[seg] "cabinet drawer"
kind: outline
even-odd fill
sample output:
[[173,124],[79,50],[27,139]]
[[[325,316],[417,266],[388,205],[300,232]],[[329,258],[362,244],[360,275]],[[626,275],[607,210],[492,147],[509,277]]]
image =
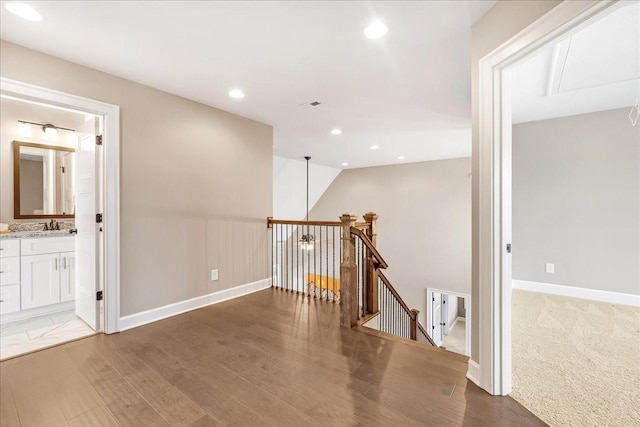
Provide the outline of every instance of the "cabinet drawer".
[[20,239],[0,239],[0,258],[9,257],[20,256]]
[[11,285],[20,283],[20,257],[2,257],[0,260],[0,286]]
[[20,285],[13,285],[0,288],[0,314],[5,314],[18,311],[20,310]]
[[75,237],[71,236],[72,237],[57,237],[45,238],[21,239],[21,250],[22,256],[29,255],[34,255],[52,253],[75,251]]

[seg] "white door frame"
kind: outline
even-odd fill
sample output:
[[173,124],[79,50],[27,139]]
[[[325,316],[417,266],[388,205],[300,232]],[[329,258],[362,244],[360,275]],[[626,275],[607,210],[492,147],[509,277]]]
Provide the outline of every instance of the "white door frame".
[[103,331],[108,334],[119,332],[120,304],[120,191],[120,116],[119,106],[85,98],[14,80],[0,77],[0,92],[4,95],[71,109],[100,116],[104,118],[103,146],[104,152],[103,161],[104,179],[103,184],[104,204],[103,221],[104,227],[104,256],[102,261],[104,265],[104,318]]
[[452,291],[434,288],[427,288],[427,312],[426,319],[427,323],[426,327],[428,332],[432,331],[432,318],[431,314],[433,293],[435,292],[463,298],[465,301],[466,310],[465,315],[465,355],[470,356],[471,352],[471,323],[472,319],[471,312],[471,295]]
[[590,23],[598,15],[609,12],[623,5],[616,0],[586,0],[582,1],[564,1],[504,44],[479,61],[479,181],[480,185],[479,204],[479,320],[479,385],[493,395],[505,395],[511,393],[511,254],[506,252],[506,245],[511,243],[511,119],[510,68],[529,57],[544,46],[579,30]]

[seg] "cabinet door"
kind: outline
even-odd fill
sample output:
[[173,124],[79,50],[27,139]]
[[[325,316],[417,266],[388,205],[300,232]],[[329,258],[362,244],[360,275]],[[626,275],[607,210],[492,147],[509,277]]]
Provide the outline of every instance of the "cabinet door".
[[22,310],[56,303],[60,302],[60,266],[59,253],[51,254],[23,256],[21,264],[21,290]]
[[75,252],[65,252],[60,254],[60,301],[63,302],[73,300],[75,299]]

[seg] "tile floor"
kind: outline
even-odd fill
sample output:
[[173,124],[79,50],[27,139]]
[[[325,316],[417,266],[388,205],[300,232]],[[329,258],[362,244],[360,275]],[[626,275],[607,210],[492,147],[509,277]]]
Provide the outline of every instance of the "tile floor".
[[45,316],[37,317],[25,320],[7,323],[0,325],[0,360],[65,342],[86,336],[94,334],[94,330],[76,316],[74,310],[70,310]]
[[465,322],[459,320],[455,325],[453,329],[449,335],[443,335],[443,345],[447,350],[455,352],[459,354],[465,354]]

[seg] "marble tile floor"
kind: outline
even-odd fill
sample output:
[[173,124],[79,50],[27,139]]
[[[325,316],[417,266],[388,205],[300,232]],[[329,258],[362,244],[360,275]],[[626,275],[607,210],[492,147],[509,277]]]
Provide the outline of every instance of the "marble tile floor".
[[447,350],[460,354],[465,354],[465,322],[459,320],[454,326],[452,331],[447,335],[443,335],[443,342],[442,346],[446,347]]
[[25,320],[7,323],[0,325],[0,360],[59,344],[94,334],[94,330],[76,316],[74,310],[70,310],[45,316],[36,317]]

